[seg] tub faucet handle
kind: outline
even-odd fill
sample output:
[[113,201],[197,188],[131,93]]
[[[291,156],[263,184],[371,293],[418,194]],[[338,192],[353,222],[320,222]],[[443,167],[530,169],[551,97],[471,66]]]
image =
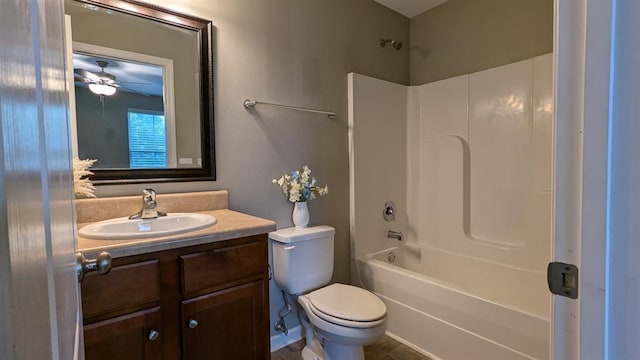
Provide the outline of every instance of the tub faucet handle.
[[390,238],[395,239],[399,241],[402,241],[403,239],[403,233],[400,231],[389,230],[387,233],[387,238]]
[[385,205],[383,209],[383,216],[384,220],[388,222],[393,221],[395,220],[396,204],[392,201],[388,201]]

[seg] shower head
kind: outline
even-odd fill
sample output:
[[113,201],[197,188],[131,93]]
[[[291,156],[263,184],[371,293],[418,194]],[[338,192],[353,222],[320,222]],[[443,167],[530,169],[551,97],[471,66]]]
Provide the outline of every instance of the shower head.
[[400,50],[403,44],[401,41],[396,41],[391,39],[387,39],[381,38],[379,41],[379,43],[381,47],[385,47],[387,43],[391,43],[392,47],[396,49],[396,50]]

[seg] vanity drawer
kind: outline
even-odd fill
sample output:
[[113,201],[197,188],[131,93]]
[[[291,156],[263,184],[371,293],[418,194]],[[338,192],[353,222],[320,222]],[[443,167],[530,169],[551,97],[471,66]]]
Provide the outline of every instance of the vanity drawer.
[[149,261],[113,267],[107,275],[99,275],[94,272],[86,275],[81,285],[83,315],[86,323],[94,318],[104,314],[125,313],[156,305],[160,297],[160,264],[158,260]]
[[180,264],[183,276],[182,287],[183,294],[189,294],[204,290],[252,276],[258,276],[267,272],[266,241],[258,241],[249,243],[219,248],[203,252],[180,256]]

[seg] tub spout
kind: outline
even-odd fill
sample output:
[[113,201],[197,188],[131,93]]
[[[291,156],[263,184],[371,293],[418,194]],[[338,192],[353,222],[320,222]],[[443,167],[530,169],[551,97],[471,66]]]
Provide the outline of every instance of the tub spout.
[[402,241],[403,239],[403,233],[399,231],[397,231],[389,230],[387,233],[387,237],[390,238],[395,239],[399,241]]

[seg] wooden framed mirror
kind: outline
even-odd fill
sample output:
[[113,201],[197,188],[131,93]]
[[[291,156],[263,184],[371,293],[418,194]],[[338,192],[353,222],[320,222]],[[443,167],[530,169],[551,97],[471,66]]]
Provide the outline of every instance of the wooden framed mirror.
[[65,12],[70,18],[71,50],[68,55],[74,84],[69,86],[72,117],[73,153],[80,159],[97,159],[91,170],[94,174],[91,178],[95,185],[150,182],[195,181],[216,180],[215,161],[212,22],[133,0],[65,0]]

